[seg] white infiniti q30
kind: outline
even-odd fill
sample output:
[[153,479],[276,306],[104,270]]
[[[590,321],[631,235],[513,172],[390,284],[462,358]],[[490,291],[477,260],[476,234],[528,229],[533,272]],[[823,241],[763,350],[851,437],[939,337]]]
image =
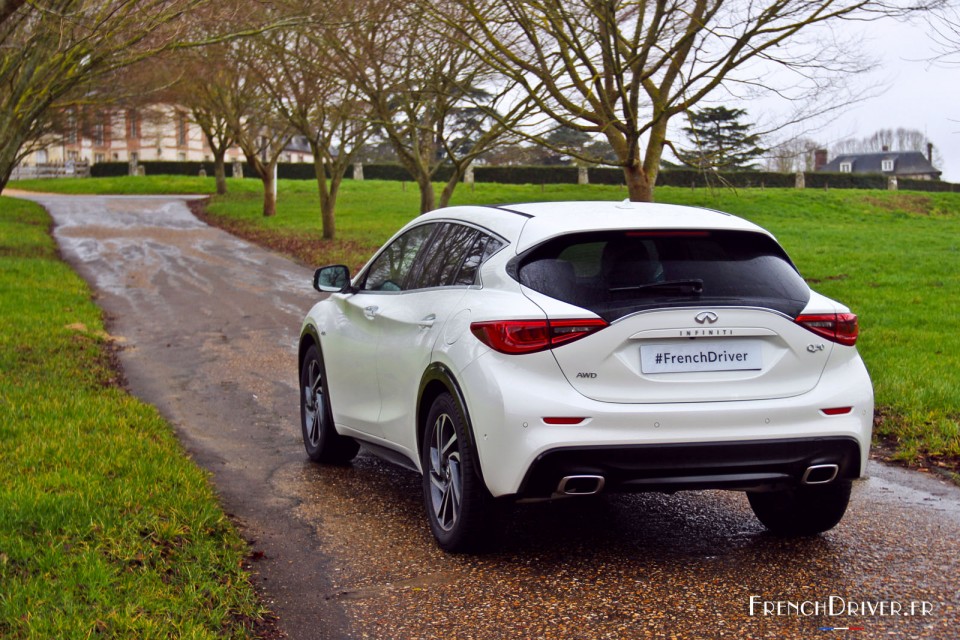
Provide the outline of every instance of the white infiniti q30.
[[422,215],[404,226],[353,278],[342,264],[317,269],[313,286],[330,295],[310,309],[303,323],[299,351],[302,435],[310,459],[340,465],[354,458],[361,444],[369,451],[422,473],[426,515],[439,545],[450,552],[471,549],[485,541],[495,501],[545,499],[613,491],[671,491],[714,488],[746,491],[755,514],[768,529],[784,535],[811,535],[833,528],[846,512],[852,481],[864,475],[871,437],[874,398],[868,373],[855,347],[859,324],[848,308],[811,290],[771,234],[738,217],[712,210],[647,203],[567,202],[446,208]]

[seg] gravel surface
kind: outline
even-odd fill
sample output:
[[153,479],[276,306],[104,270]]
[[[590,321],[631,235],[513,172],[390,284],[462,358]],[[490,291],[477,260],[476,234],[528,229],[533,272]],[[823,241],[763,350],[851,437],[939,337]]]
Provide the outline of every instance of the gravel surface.
[[610,496],[513,507],[505,512],[503,531],[485,556],[449,556],[435,548],[424,517],[418,476],[362,454],[350,468],[320,467],[307,462],[300,443],[295,348],[301,317],[319,297],[310,286],[311,271],[196,221],[181,200],[169,198],[30,196],[52,211],[63,255],[91,282],[123,348],[120,354],[131,391],[162,409],[197,462],[210,470],[224,504],[253,546],[253,577],[290,638],[792,638],[827,637],[952,639],[960,636],[960,490],[927,475],[873,464],[870,479],[857,484],[850,511],[839,527],[817,538],[784,540],[764,533],[741,494],[718,492]]

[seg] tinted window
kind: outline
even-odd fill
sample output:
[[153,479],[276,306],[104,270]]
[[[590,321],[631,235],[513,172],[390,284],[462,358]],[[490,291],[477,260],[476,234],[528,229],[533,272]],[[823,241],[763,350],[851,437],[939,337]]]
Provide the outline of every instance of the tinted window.
[[589,309],[609,321],[637,311],[660,307],[705,305],[718,306],[754,306],[775,309],[795,318],[806,305],[810,294],[809,289],[779,245],[766,235],[752,232],[678,230],[674,231],[627,231],[575,234],[550,240],[519,257],[513,269],[521,283],[549,296]]
[[448,286],[453,284],[469,250],[480,233],[477,229],[458,224],[446,223],[432,239],[419,258],[412,274],[409,289]]
[[415,227],[394,240],[389,246],[384,249],[371,265],[364,280],[362,289],[372,291],[401,291],[410,287],[405,286],[420,249],[435,230],[437,225],[433,224],[428,224]]
[[495,253],[503,246],[503,242],[497,239],[482,233],[479,233],[466,255],[463,263],[455,280],[455,284],[464,285],[471,285],[476,283],[477,275],[480,266],[488,258]]

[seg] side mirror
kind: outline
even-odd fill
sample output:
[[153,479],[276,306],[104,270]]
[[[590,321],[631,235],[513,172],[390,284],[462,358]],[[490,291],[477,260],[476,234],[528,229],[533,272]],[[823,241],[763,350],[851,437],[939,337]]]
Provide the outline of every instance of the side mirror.
[[348,267],[344,265],[332,265],[317,269],[314,275],[313,285],[316,290],[323,293],[327,293],[346,292],[350,287],[350,275]]

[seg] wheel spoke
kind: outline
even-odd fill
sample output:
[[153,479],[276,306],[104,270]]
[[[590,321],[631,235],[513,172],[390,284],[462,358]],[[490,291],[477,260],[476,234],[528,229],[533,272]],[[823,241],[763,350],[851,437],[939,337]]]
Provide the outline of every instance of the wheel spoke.
[[442,451],[445,456],[449,455],[448,451],[454,446],[456,445],[457,439],[455,432],[452,432],[449,438],[446,443],[443,447]]
[[308,378],[311,389],[318,395],[322,393],[322,377],[320,367],[318,361],[312,361],[309,366]]
[[459,506],[462,500],[462,485],[461,468],[458,454],[455,460],[452,456],[449,462],[451,473],[449,482],[453,493],[453,498],[458,512],[459,510]]
[[433,439],[433,448],[436,449],[438,457],[442,460],[443,458],[443,434],[445,423],[446,414],[439,416],[434,426]]
[[315,411],[312,415],[309,416],[308,437],[311,444],[316,445],[319,441],[320,424],[321,420],[319,411]]
[[444,529],[448,528],[447,525],[447,514],[449,494],[448,487],[444,487],[440,500],[440,503],[438,507],[437,514],[439,522]]
[[310,386],[303,388],[303,395],[305,406],[309,411],[314,411],[316,408],[316,403],[314,395]]

